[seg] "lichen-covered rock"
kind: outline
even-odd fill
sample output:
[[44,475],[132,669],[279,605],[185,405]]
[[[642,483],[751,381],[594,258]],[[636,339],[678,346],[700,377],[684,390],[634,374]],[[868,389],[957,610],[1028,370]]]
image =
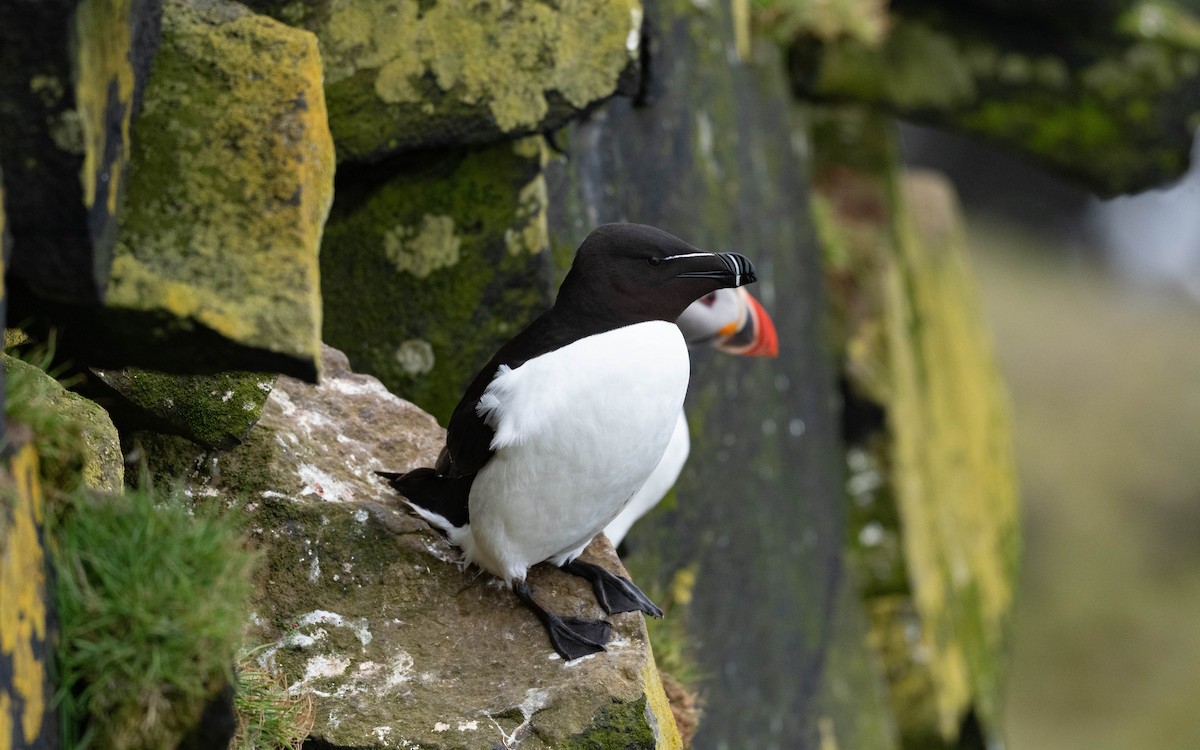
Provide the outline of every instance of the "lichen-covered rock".
[[530,0],[479,3],[468,0],[367,0],[362,2],[267,0],[250,0],[249,5],[318,34],[326,67],[326,91],[339,160],[374,158],[399,150],[436,145],[489,142],[550,130],[614,93],[635,70],[639,51],[642,9],[639,0],[565,0],[553,4]]
[[547,193],[542,171],[544,149],[540,136],[472,151],[405,157],[403,162],[357,172],[358,179],[339,186],[338,199],[329,219],[321,252],[322,285],[325,304],[325,339],[347,353],[357,370],[375,375],[391,389],[446,422],[470,379],[503,343],[552,304],[554,282],[549,259],[546,220]]
[[22,376],[32,381],[27,398],[38,401],[38,407],[59,414],[79,428],[79,444],[70,446],[74,455],[69,457],[81,466],[83,483],[88,488],[103,492],[122,492],[124,485],[124,463],[118,434],[107,412],[95,403],[67,390],[57,381],[33,365],[8,355],[2,355],[5,379],[10,379],[14,370],[21,370]]
[[[521,748],[679,748],[640,614],[615,615],[616,634],[608,652],[566,664],[552,651],[540,622],[489,576],[453,565],[453,548],[424,524],[399,510],[396,496],[372,474],[376,468],[402,470],[433,461],[445,436],[431,416],[388,393],[374,377],[352,374],[342,354],[326,348],[322,381],[318,387],[280,377],[257,424],[239,448],[211,457],[188,475],[192,495],[245,499],[251,534],[265,556],[249,638],[266,645],[259,658],[283,668],[292,691],[312,693],[317,720],[311,736],[331,748],[480,748],[520,741]],[[558,611],[599,613],[587,583],[553,569],[536,569],[530,582]],[[182,452],[173,458],[148,444],[152,464],[161,473],[195,466]],[[613,568],[621,565],[608,546],[593,545],[588,554]]]
[[[851,555],[859,575],[870,624],[870,642],[884,664],[890,703],[905,746],[983,744],[999,734],[1003,667],[1014,593],[1018,537],[1015,479],[1006,406],[974,296],[957,204],[946,181],[927,172],[897,176],[893,161],[885,159],[871,166],[822,163],[817,179],[829,278],[841,331],[843,372],[847,382],[848,490],[852,500]],[[869,118],[855,126],[861,137],[894,145],[884,122]]]
[[104,295],[131,150],[131,128],[158,40],[161,0],[48,0],[44,2],[7,2],[0,5],[0,102],[0,156],[9,186],[7,201],[15,247],[11,273],[37,295],[70,303],[97,304]]
[[224,0],[168,0],[164,9],[162,41],[138,125],[128,189],[128,208],[124,214],[107,297],[106,331],[83,359],[103,366],[152,361],[158,369],[193,371],[219,369],[277,370],[310,379],[316,379],[321,319],[317,257],[323,225],[332,198],[333,152],[325,116],[321,63],[314,37]]
[[970,11],[940,3],[915,3],[894,11],[891,29],[883,43],[875,46],[852,39],[828,42],[801,39],[791,47],[790,68],[795,89],[802,98],[862,102],[888,109],[916,121],[975,134],[1019,151],[1105,195],[1143,190],[1180,176],[1187,168],[1193,132],[1200,123],[1200,20],[1180,9],[1152,3],[1139,4],[1109,24],[1103,33],[1085,30],[1069,13],[1067,31],[1012,35],[1025,27],[983,22]]
[[0,741],[7,747],[45,747],[55,744],[55,714],[51,709],[54,686],[51,680],[54,626],[47,602],[46,560],[42,533],[43,501],[38,475],[38,457],[27,428],[21,427],[7,431],[3,466],[0,470],[0,589],[3,593],[3,604],[0,608]]
[[180,435],[206,447],[225,449],[237,445],[258,419],[275,379],[274,375],[239,372],[227,372],[210,375],[180,376],[136,368],[127,368],[120,370],[94,370],[96,376],[120,403],[109,408],[114,414],[126,416],[133,423],[162,432]]
[[[964,702],[989,734],[999,734],[1001,715],[1005,649],[1013,607],[1019,537],[1016,488],[1007,405],[975,295],[973,279],[966,261],[965,234],[952,188],[944,178],[925,172],[905,174],[901,183],[900,256],[888,293],[888,335],[893,394],[887,408],[895,443],[891,456],[896,503],[901,515],[904,555],[921,632],[918,647],[906,641],[905,655],[913,672],[928,670],[937,685],[937,715],[942,735],[964,718]],[[908,617],[886,623],[891,633],[908,632]]]

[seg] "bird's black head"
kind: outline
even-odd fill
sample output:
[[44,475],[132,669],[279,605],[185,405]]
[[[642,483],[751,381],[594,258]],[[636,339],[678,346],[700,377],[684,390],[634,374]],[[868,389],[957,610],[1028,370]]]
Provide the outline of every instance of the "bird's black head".
[[606,224],[595,229],[579,247],[571,269],[560,288],[556,308],[575,307],[625,322],[656,320],[674,321],[695,300],[717,289],[737,287],[757,280],[750,260],[737,253],[707,253],[655,227],[636,224]]

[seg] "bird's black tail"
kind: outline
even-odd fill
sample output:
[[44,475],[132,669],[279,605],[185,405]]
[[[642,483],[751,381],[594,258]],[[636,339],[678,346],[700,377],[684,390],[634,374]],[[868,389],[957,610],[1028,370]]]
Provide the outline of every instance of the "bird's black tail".
[[[442,526],[433,516],[440,517],[450,526],[460,528],[469,524],[468,504],[470,489],[474,476],[456,477],[441,475],[433,468],[418,468],[403,474],[395,472],[376,471],[377,475],[385,479],[392,488],[403,496],[420,516],[436,527]],[[448,532],[449,528],[441,527],[441,531]]]

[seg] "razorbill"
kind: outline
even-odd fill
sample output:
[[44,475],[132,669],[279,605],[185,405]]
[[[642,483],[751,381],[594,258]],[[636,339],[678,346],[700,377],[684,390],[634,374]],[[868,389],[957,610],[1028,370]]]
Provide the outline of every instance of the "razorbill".
[[659,229],[637,224],[606,224],[595,229],[579,247],[553,307],[504,345],[475,377],[450,418],[445,445],[434,466],[402,474],[379,472],[416,512],[462,550],[463,565],[473,563],[499,577],[541,620],[557,653],[568,660],[603,650],[612,630],[608,621],[556,615],[536,602],[525,579],[528,568],[545,560],[591,582],[598,602],[607,613],[638,611],[661,617],[661,611],[628,579],[577,559],[587,545],[611,522],[650,475],[669,444],[690,378],[688,351],[676,320],[691,302],[719,288],[737,287],[757,280],[751,262],[736,253],[706,253]]
[[[676,321],[689,347],[709,346],[725,353],[742,356],[776,357],[778,352],[778,336],[772,320],[763,307],[744,287],[719,289],[693,302]],[[615,547],[620,544],[633,524],[657,505],[676,482],[690,452],[690,437],[685,413],[681,408],[667,449],[647,481],[618,515],[603,531]]]

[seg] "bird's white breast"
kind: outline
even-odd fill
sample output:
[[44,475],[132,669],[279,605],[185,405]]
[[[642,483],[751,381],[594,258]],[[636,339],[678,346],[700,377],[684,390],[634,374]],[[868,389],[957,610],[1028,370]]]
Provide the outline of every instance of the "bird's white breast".
[[561,564],[575,555],[610,522],[649,477],[665,451],[681,409],[688,382],[689,359],[682,335],[674,324],[654,320],[591,336],[529,361],[514,369],[501,368],[482,396],[477,411],[494,431],[493,456],[475,479],[470,496],[471,542],[465,548],[468,558],[506,580],[523,577],[526,567],[548,559]]
[[604,532],[614,547],[620,544],[634,523],[644,516],[657,505],[676,482],[685,464],[690,451],[690,438],[684,411],[679,411],[675,427],[667,447],[651,475],[617,516],[605,527]]

